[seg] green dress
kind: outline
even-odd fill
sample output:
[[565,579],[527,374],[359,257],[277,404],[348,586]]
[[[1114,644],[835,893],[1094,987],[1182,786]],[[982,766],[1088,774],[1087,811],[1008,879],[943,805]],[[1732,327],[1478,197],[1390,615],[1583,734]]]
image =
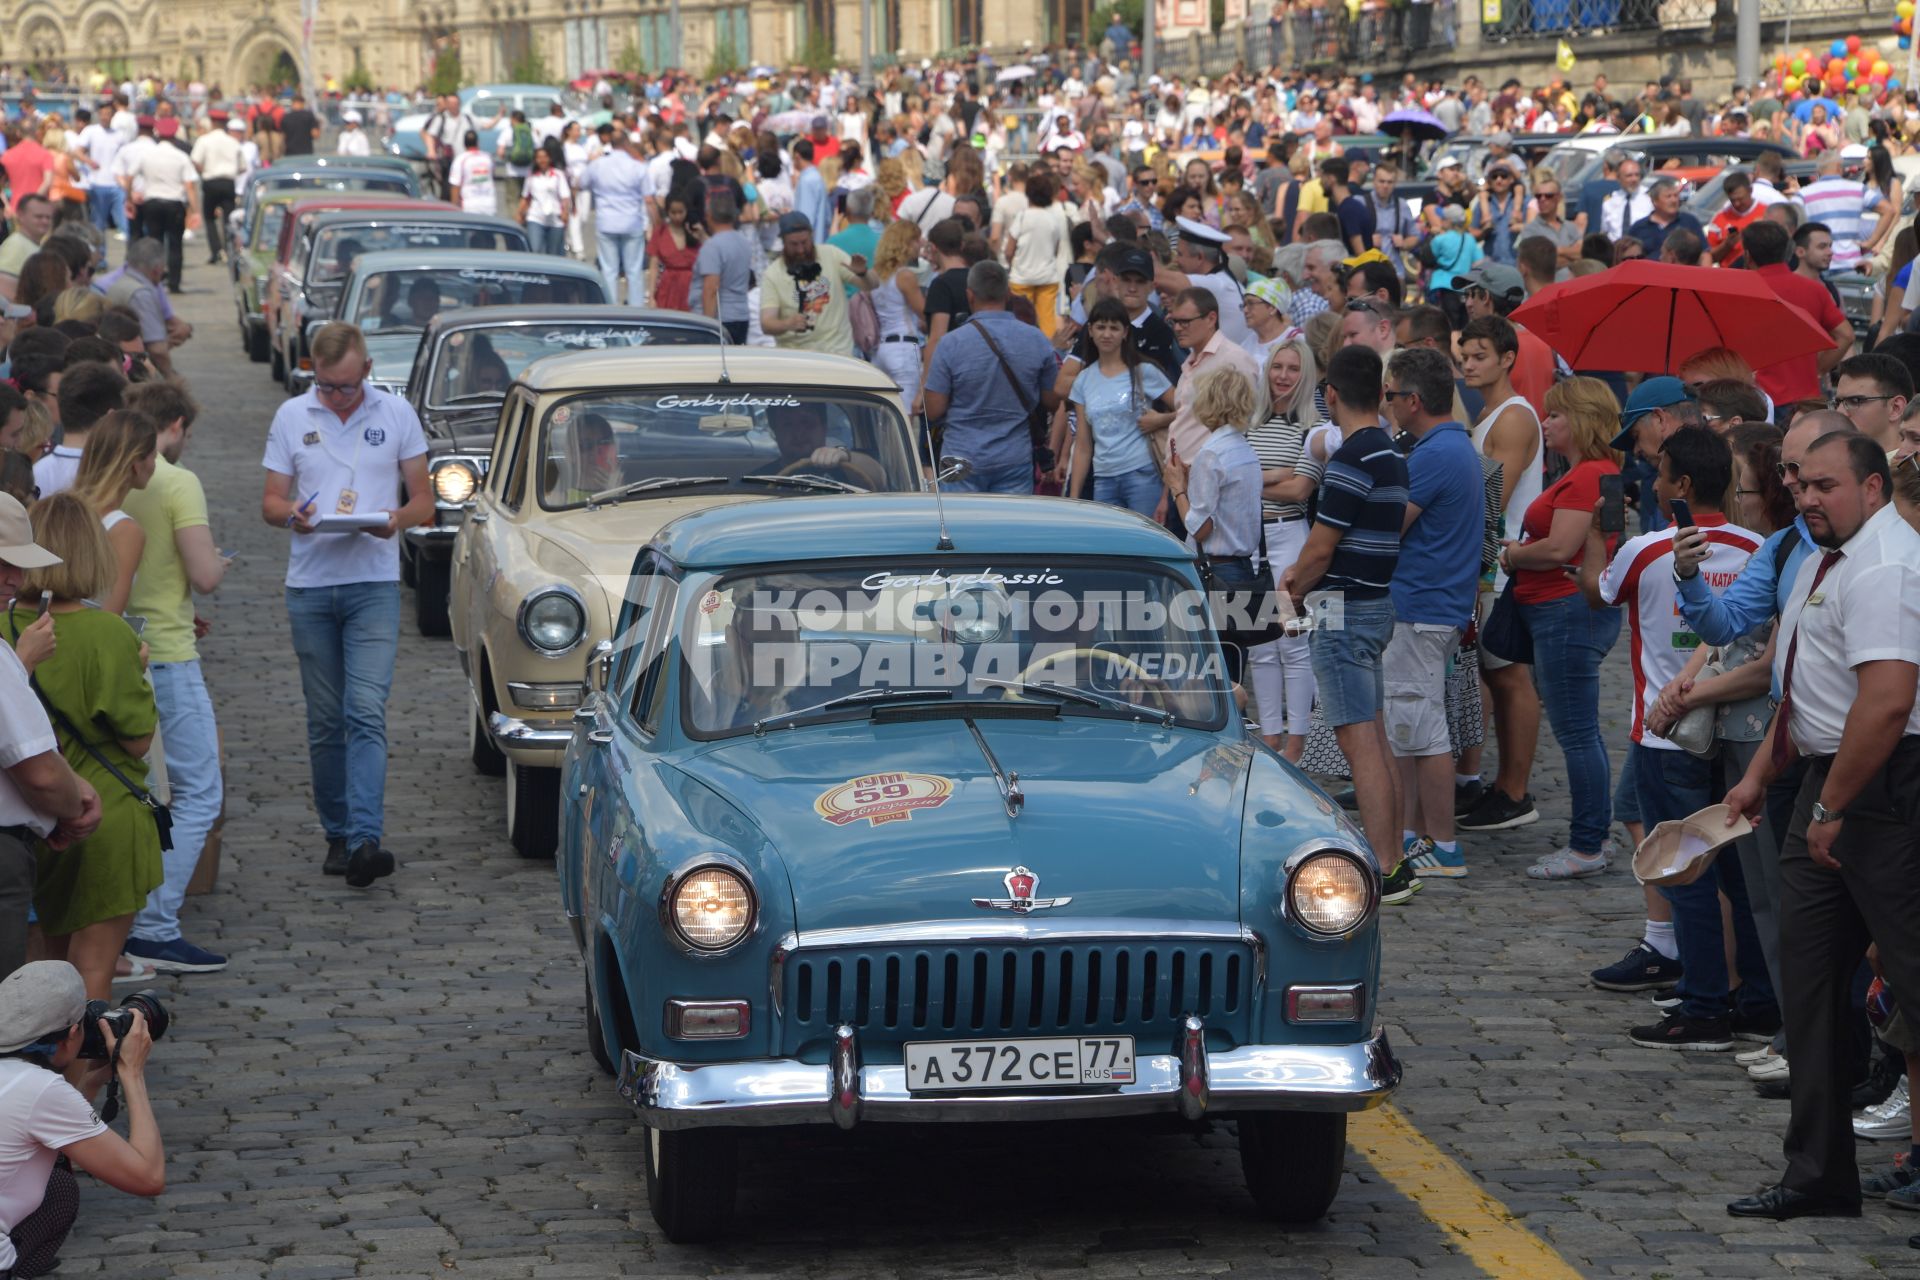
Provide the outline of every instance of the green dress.
[[[137,912],[164,876],[157,826],[144,806],[56,722],[56,731],[65,761],[100,794],[103,817],[94,835],[61,851],[40,845],[35,901],[38,923],[48,935],[66,935],[88,925]],[[128,780],[145,787],[148,773],[145,759],[128,755],[118,740],[144,737],[155,731],[157,716],[154,694],[139,657],[139,638],[119,615],[91,608],[55,614],[56,653],[38,667],[33,676],[42,692]],[[16,606],[0,626],[9,643],[38,617],[37,611]]]

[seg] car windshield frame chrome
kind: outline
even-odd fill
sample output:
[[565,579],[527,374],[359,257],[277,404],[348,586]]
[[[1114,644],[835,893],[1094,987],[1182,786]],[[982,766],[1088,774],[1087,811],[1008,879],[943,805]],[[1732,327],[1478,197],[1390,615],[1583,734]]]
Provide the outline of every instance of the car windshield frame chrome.
[[[471,393],[447,402],[432,398],[442,370],[442,360],[449,346],[448,339],[455,334],[469,334],[543,326],[573,325],[583,329],[599,330],[613,328],[653,330],[667,328],[708,336],[708,331],[689,317],[689,323],[679,323],[671,319],[639,320],[626,317],[610,317],[604,320],[520,318],[490,323],[465,323],[449,326],[436,335],[433,348],[428,356],[425,382],[426,392],[424,407],[429,410],[456,410],[471,406],[479,395],[492,393]],[[725,337],[715,334],[713,343],[674,343],[661,345],[676,346],[718,345]],[[652,342],[613,350],[626,351],[652,349]],[[577,349],[563,348],[550,353],[554,355],[578,354]],[[502,400],[508,392],[503,388],[498,394]]]

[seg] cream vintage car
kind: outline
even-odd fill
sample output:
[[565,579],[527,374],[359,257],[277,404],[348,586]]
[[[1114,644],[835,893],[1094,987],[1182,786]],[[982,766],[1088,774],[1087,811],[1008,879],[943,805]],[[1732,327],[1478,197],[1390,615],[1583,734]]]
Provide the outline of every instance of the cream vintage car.
[[912,436],[895,384],[870,364],[831,355],[760,348],[686,347],[586,352],[543,358],[525,367],[506,395],[487,466],[453,545],[449,596],[449,627],[470,687],[470,757],[479,772],[507,777],[507,824],[511,843],[525,857],[551,856],[557,836],[559,767],[572,734],[572,717],[585,698],[588,660],[609,636],[638,550],[675,517],[724,503],[867,491],[906,492],[923,487]]

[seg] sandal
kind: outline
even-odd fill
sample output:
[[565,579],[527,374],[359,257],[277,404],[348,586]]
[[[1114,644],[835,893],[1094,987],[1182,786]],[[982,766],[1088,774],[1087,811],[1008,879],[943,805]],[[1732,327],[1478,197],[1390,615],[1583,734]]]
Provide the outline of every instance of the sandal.
[[1579,879],[1600,875],[1608,869],[1609,861],[1604,853],[1590,857],[1580,855],[1567,848],[1562,848],[1529,866],[1526,872],[1529,878],[1549,881]]
[[115,984],[130,982],[147,982],[158,978],[160,972],[145,960],[123,954],[116,961],[115,975],[112,980]]

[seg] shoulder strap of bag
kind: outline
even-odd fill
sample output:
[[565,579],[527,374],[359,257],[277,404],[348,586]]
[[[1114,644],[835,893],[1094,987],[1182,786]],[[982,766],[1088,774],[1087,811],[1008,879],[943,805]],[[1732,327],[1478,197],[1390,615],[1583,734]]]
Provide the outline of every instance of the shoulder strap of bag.
[[1034,403],[1029,400],[1016,375],[998,345],[991,337],[987,327],[976,318],[969,318],[968,323],[978,331],[997,361],[1008,383],[1013,390],[1025,413],[1031,418],[1035,411]]
[[79,744],[86,753],[122,785],[137,801],[151,809],[157,809],[159,804],[148,790],[136,784],[107,759],[102,752],[81,733],[64,713],[49,700],[35,677],[29,675],[29,681],[45,709],[58,727],[62,729]]

